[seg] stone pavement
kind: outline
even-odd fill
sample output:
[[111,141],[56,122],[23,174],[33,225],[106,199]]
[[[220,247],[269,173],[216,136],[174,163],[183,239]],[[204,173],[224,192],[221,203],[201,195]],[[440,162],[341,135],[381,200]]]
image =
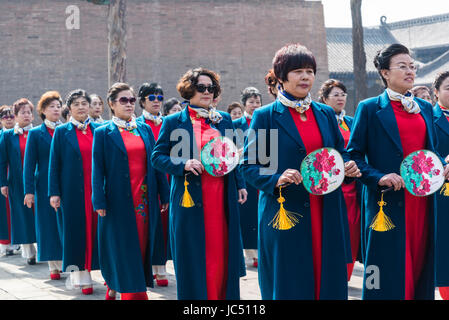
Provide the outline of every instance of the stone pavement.
[[[20,253],[12,256],[0,256],[0,300],[104,300],[106,290],[100,271],[93,271],[92,276],[94,283],[94,293],[91,295],[83,295],[80,289],[71,289],[66,286],[67,274],[62,274],[61,280],[52,281],[49,277],[48,263],[38,263],[32,266],[26,264],[26,259],[22,258]],[[257,275],[257,269],[252,267],[248,267],[246,276],[241,278],[240,282],[241,296],[241,300],[259,300],[261,299]],[[173,265],[171,260],[167,264],[167,270],[169,283],[168,287],[160,287],[150,288],[148,295],[150,300],[176,300],[176,286]],[[361,298],[363,273],[363,265],[356,263],[352,277],[349,283],[349,299],[354,300],[358,300]],[[441,300],[440,294],[436,290],[436,299]]]

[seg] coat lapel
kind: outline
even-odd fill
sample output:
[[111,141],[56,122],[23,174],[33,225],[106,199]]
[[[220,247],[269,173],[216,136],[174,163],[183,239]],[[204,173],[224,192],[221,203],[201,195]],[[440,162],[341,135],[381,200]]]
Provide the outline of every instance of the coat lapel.
[[69,123],[67,127],[67,130],[65,134],[66,135],[66,139],[70,142],[69,143],[77,153],[81,154],[76,133],[76,130],[73,124],[71,123]]
[[124,144],[123,139],[121,135],[117,126],[112,122],[110,122],[108,126],[108,134],[111,139],[116,146],[125,154],[127,154],[127,152]]
[[42,140],[46,142],[50,145],[51,143],[52,138],[50,134],[47,129],[47,128],[45,124],[42,124],[40,129],[41,133],[41,136]]
[[19,141],[20,137],[19,134],[17,134],[13,133],[12,140],[12,146],[14,151],[15,149],[16,155],[19,158],[17,159],[21,159],[20,143]]
[[153,144],[151,141],[147,131],[144,129],[143,124],[139,123],[137,123],[137,130],[139,133],[145,145],[146,152],[147,158],[147,163],[151,163],[151,154],[153,146]]
[[400,152],[403,153],[402,145],[400,139],[398,127],[392,106],[391,105],[390,101],[386,92],[379,96],[378,104],[380,108],[376,113],[380,123],[389,137],[395,145]]
[[330,146],[330,141],[329,139],[331,135],[331,131],[329,127],[329,121],[325,114],[324,114],[322,109],[320,105],[314,102],[312,102],[312,108],[315,118],[316,121],[321,133],[323,145],[323,147]]
[[274,105],[274,110],[273,115],[275,122],[277,122],[279,128],[291,137],[297,144],[301,150],[306,151],[306,150],[295,124],[287,107],[283,106],[277,99]]
[[194,136],[193,127],[191,122],[189,113],[188,109],[188,105],[184,110],[180,112],[178,119],[179,129],[185,129],[187,133],[190,140],[190,149],[191,153],[190,155],[190,159],[199,159],[199,156],[198,151],[196,145],[196,141]]
[[443,113],[438,105],[438,103],[434,108],[435,123],[445,134],[449,136],[449,122],[446,118],[446,117]]

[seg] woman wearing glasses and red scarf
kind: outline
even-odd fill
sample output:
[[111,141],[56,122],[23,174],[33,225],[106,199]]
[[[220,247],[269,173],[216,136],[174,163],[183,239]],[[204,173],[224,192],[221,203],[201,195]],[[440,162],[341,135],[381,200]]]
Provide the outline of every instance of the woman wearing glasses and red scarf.
[[106,300],[115,300],[115,292],[120,292],[122,300],[147,300],[146,287],[153,287],[152,260],[154,256],[154,241],[160,219],[159,195],[164,208],[168,207],[169,195],[168,183],[164,174],[153,169],[150,159],[155,141],[150,127],[135,119],[134,112],[136,99],[133,89],[125,83],[116,83],[108,90],[107,101],[114,116],[108,125],[103,126],[95,131],[93,151],[93,201],[95,210],[99,213],[99,255],[102,274],[108,286]]
[[93,210],[91,197],[92,193],[91,173],[92,169],[92,147],[94,130],[100,125],[91,122],[88,115],[91,99],[84,90],[78,89],[69,93],[66,102],[71,114],[70,121],[57,127],[54,132],[50,150],[49,189],[50,204],[56,211],[60,206],[63,219],[63,272],[76,270],[70,273],[72,284],[76,287],[81,287],[83,294],[93,294],[93,289],[90,271],[98,269],[97,235],[96,236],[98,214]]
[[[156,83],[143,83],[139,89],[138,96],[139,105],[142,109],[142,115],[136,120],[150,126],[155,140],[157,141],[163,120],[162,111],[162,107],[164,99],[164,94],[161,86]],[[153,272],[158,286],[168,286],[168,280],[166,276],[166,265],[168,254],[168,211],[166,207],[161,208],[161,212],[160,217],[157,222],[156,232],[154,244],[154,249],[152,262],[153,264]]]
[[[334,111],[339,126],[339,130],[343,137],[346,149],[349,140],[353,121],[353,117],[347,116],[345,110],[347,94],[347,90],[343,83],[334,79],[329,79],[323,83],[319,91],[319,102],[323,103],[331,107]],[[342,188],[345,200],[347,210],[351,244],[352,262],[348,264],[348,281],[350,280],[355,262],[358,257],[361,261],[360,252],[361,226],[360,225],[360,200],[361,185],[358,180],[347,183],[343,183]]]
[[[397,300],[434,299],[435,285],[435,267],[440,264],[438,251],[445,244],[435,242],[435,195],[418,197],[405,190],[405,183],[399,172],[402,160],[412,152],[422,149],[426,149],[436,152],[436,137],[431,104],[424,100],[415,98],[411,93],[416,73],[416,67],[408,49],[400,44],[392,44],[378,52],[374,59],[374,63],[385,86],[385,91],[378,96],[360,102],[357,108],[348,146],[348,150],[362,172],[363,193],[362,224],[362,252],[365,269],[362,299],[393,299]],[[378,228],[377,224],[388,219],[378,220],[380,211],[379,204],[382,200],[387,203],[383,211],[389,218],[393,225],[381,224],[382,228]],[[445,166],[444,173],[446,180],[449,175],[449,166]],[[393,190],[381,195],[381,190],[393,187]]]
[[[17,245],[11,245],[11,225],[10,206],[8,197],[5,198],[4,196],[0,195],[0,255],[4,254],[8,256],[14,254],[14,250],[18,250],[19,246]],[[0,107],[0,117],[1,121],[0,142],[3,132],[14,127],[15,123],[15,117],[13,112],[11,106],[4,105]]]
[[[199,154],[203,146],[213,138],[225,135],[225,130],[229,129],[231,135],[234,128],[229,114],[217,111],[211,105],[213,101],[220,93],[219,77],[215,72],[202,68],[190,69],[179,81],[177,87],[181,96],[190,103],[182,112],[165,117],[152,157],[154,167],[171,175],[170,238],[173,259],[176,275],[178,299],[239,299],[239,278],[245,271],[243,261],[239,214],[239,203],[246,201],[247,192],[244,188],[244,183],[235,170],[222,177],[216,177],[208,174],[199,159]],[[181,201],[186,198],[191,201]]]
[[34,105],[28,99],[22,98],[15,102],[13,107],[16,123],[13,129],[8,130],[2,134],[0,144],[1,148],[0,153],[0,183],[2,195],[9,198],[11,213],[11,244],[20,244],[22,249],[22,257],[26,258],[28,264],[33,265],[36,261],[36,249],[34,243],[36,242],[35,221],[34,212],[33,208],[29,208],[24,204],[23,165],[26,145],[28,138],[29,131],[32,127]]

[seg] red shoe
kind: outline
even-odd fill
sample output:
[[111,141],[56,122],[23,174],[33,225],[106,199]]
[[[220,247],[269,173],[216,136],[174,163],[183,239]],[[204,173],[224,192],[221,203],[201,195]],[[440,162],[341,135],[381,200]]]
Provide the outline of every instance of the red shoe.
[[258,261],[255,257],[253,260],[253,267],[257,268],[258,266]]
[[168,286],[168,279],[157,279],[156,277],[156,284],[161,287],[165,287]]
[[51,273],[50,276],[51,280],[60,280],[60,273]]
[[82,293],[85,295],[89,295],[93,294],[93,287],[88,287],[90,288],[82,288]]
[[114,293],[114,296],[110,296],[110,290],[108,287],[107,290],[105,297],[105,300],[116,300],[116,296]]

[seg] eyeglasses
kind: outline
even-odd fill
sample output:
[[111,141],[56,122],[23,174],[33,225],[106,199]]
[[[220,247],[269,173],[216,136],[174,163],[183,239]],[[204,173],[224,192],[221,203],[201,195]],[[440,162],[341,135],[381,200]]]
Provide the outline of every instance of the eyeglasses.
[[409,70],[413,72],[416,72],[418,68],[416,65],[409,65],[411,66],[403,65],[399,65],[401,66],[394,67],[390,67],[390,69],[398,69],[404,72],[407,72]]
[[210,85],[206,86],[203,84],[199,84],[195,86],[198,92],[203,93],[207,90],[210,93],[215,93],[215,92],[217,88],[215,85]]
[[157,97],[158,102],[159,101],[163,101],[164,100],[164,96],[162,95],[157,95],[151,94],[147,97],[149,101],[155,101]]
[[328,96],[331,97],[347,97],[347,93],[343,93],[345,92],[341,93],[338,93],[330,95]]
[[117,100],[119,101],[121,105],[125,105],[129,103],[132,105],[134,105],[136,101],[136,98],[132,97],[133,98],[121,97],[121,98]]
[[13,119],[16,117],[13,115],[5,115],[1,117],[2,120]]

